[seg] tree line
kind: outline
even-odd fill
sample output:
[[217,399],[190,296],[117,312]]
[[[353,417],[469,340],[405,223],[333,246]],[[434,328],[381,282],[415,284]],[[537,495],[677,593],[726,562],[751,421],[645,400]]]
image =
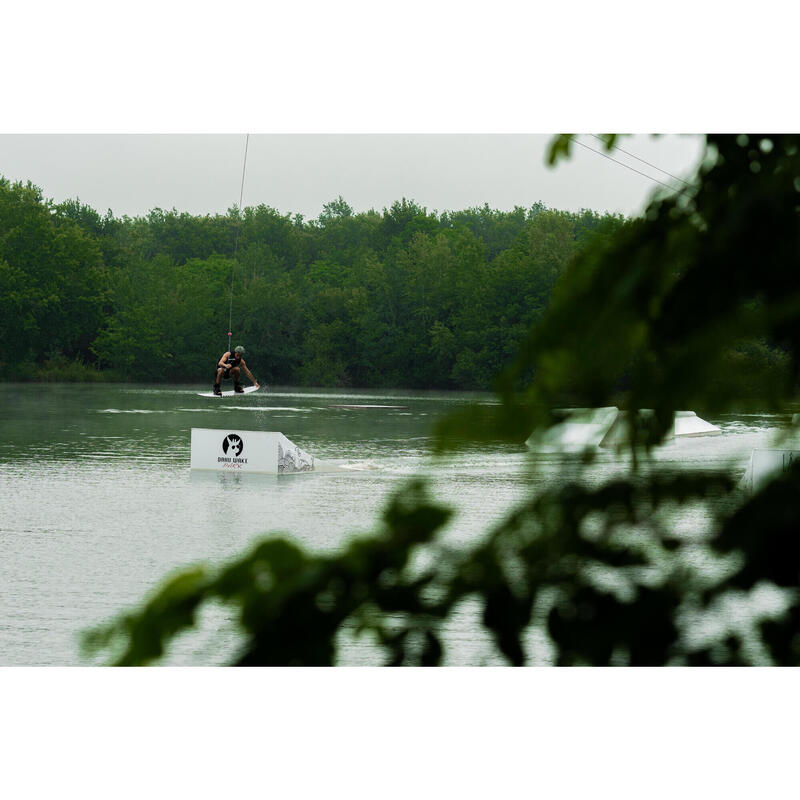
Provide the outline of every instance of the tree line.
[[0,291],[6,310],[0,322],[0,367],[15,378],[189,382],[210,379],[211,368],[226,346],[230,320],[235,342],[247,345],[249,363],[261,382],[289,385],[485,389],[518,347],[530,325],[543,315],[556,282],[568,264],[587,243],[609,236],[630,223],[621,216],[585,210],[577,213],[549,209],[540,204],[504,212],[485,206],[436,214],[405,198],[382,211],[355,212],[341,197],[325,205],[317,220],[282,213],[263,205],[203,216],[159,209],[138,217],[102,215],[77,199],[54,204],[36,186],[0,179]]

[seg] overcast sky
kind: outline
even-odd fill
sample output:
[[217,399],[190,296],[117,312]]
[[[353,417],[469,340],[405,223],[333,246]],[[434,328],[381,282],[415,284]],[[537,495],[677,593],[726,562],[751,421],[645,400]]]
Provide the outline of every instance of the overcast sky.
[[[540,202],[551,208],[574,210],[584,208],[628,214],[640,213],[658,184],[638,172],[673,185],[677,183],[665,173],[682,178],[691,174],[703,148],[699,136],[632,137],[621,140],[623,151],[612,154],[622,165],[578,145],[571,160],[549,169],[544,162],[549,135],[460,134],[406,135],[324,135],[250,134],[242,205],[266,204],[281,211],[316,219],[325,203],[341,195],[356,211],[380,210],[405,196],[432,210],[455,210],[481,205],[504,210]],[[0,136],[0,174],[11,180],[31,181],[57,202],[76,197],[103,214],[109,208],[117,215],[141,215],[156,207],[195,214],[219,214],[239,202],[246,141],[245,134],[100,135],[7,134]],[[599,152],[603,145],[586,134],[579,140]]]
[[[56,201],[77,197],[102,213],[137,215],[158,207],[198,214],[221,213],[238,202],[246,131],[270,132],[251,136],[243,201],[316,218],[325,203],[341,195],[357,210],[380,209],[405,196],[432,210],[454,210],[486,203],[499,210],[541,202],[552,208],[640,213],[658,183],[578,146],[571,161],[549,170],[543,162],[550,131],[603,130],[671,133],[655,140],[643,134],[624,140],[621,147],[655,167],[617,152],[615,158],[657,179],[672,182],[662,171],[683,177],[694,169],[701,149],[699,138],[674,135],[682,131],[794,130],[797,123],[791,102],[795,25],[772,23],[767,0],[758,6],[769,36],[758,38],[753,14],[724,14],[724,37],[718,5],[676,0],[669,12],[631,0],[621,0],[613,7],[584,0],[563,4],[495,0],[492,4],[409,0],[401,6],[354,0],[278,3],[235,0],[226,4],[142,0],[136,11],[95,0],[77,0],[69,4],[11,3],[0,53],[0,71],[5,77],[0,135],[0,174],[13,180],[30,180]],[[741,41],[748,41],[748,59],[741,59]],[[587,146],[600,147],[590,136],[582,137]]]

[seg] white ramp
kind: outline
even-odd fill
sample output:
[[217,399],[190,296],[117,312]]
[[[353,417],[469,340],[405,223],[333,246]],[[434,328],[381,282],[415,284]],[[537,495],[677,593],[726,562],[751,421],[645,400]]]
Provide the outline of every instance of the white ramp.
[[280,474],[316,471],[322,466],[320,462],[297,446],[280,432],[253,431],[237,429],[215,429],[191,428],[191,470],[210,470],[245,473]]
[[617,419],[619,412],[616,407],[591,409],[571,409],[555,413],[566,414],[566,419],[546,429],[534,432],[525,443],[529,448],[539,453],[570,452],[581,452],[588,448],[595,448],[599,446]]
[[[555,412],[567,416],[561,422],[531,435],[526,443],[529,448],[539,453],[568,452],[581,452],[587,449],[620,447],[629,441],[628,412],[618,410],[615,406],[591,409],[569,409]],[[694,411],[676,411],[673,426],[665,438],[668,440],[717,435],[721,434],[721,429],[697,416]],[[647,418],[653,414],[652,409],[639,409],[640,418]]]
[[717,435],[721,435],[721,429],[697,416],[695,412],[689,411],[676,411],[675,414],[673,433],[676,438],[702,436]]

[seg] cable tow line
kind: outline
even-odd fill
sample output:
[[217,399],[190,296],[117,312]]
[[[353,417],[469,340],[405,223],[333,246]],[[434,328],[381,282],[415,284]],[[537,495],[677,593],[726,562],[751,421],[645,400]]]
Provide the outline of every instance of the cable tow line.
[[237,224],[235,236],[233,259],[234,263],[231,272],[230,300],[229,305],[228,347],[228,352],[231,352],[232,322],[232,310],[234,279],[234,272],[238,249],[238,243],[241,224],[241,217],[243,194],[245,180],[247,156],[249,143],[249,134],[247,134],[245,148],[239,201],[238,206]]

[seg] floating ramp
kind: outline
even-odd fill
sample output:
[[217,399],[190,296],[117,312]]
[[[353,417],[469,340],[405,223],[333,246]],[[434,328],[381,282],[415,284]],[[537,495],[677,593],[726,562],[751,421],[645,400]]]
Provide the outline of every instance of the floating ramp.
[[691,411],[676,411],[673,427],[673,436],[677,438],[716,435],[721,435],[721,429],[706,421],[697,416],[695,412]]
[[528,447],[538,452],[581,452],[588,448],[600,447],[614,426],[619,416],[619,411],[615,406],[605,408],[560,410],[554,413],[566,415],[564,420],[544,430],[534,432],[525,443]]
[[191,428],[191,469],[247,473],[274,474],[285,474],[303,472],[325,471],[336,468],[320,461],[296,445],[280,432],[253,431],[237,429],[217,429]]
[[[562,421],[545,430],[534,432],[525,443],[532,450],[543,453],[566,452],[582,452],[587,449],[604,448],[613,448],[624,444],[628,438],[628,412],[621,411],[616,407],[568,409],[555,412],[564,416]],[[693,411],[676,411],[672,430],[666,439],[718,435],[722,433],[720,429],[697,416]],[[652,410],[642,409],[638,412],[643,415],[652,414]]]

